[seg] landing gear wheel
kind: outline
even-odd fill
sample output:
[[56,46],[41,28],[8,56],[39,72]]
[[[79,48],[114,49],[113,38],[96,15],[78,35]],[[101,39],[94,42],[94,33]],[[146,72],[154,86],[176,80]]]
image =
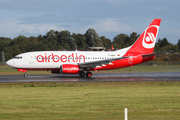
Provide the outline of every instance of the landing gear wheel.
[[83,71],[82,71],[79,73],[80,77],[84,77],[85,76],[85,72]]
[[92,74],[91,72],[87,72],[86,75],[87,78],[89,78],[93,75]]
[[27,78],[28,76],[28,74],[24,74],[24,77]]

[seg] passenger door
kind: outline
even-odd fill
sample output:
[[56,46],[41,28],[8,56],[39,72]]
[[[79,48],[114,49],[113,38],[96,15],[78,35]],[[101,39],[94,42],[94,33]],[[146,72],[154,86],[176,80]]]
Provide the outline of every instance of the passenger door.
[[34,62],[35,58],[33,54],[30,54],[29,58],[29,62],[30,64],[34,64]]

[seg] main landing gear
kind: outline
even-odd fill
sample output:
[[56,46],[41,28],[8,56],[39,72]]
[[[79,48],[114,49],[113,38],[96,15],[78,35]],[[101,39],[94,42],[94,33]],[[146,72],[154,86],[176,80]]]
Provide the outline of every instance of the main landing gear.
[[85,77],[90,78],[92,75],[92,73],[88,71],[86,73],[83,71],[82,71],[79,73],[80,77],[84,77],[87,76]]

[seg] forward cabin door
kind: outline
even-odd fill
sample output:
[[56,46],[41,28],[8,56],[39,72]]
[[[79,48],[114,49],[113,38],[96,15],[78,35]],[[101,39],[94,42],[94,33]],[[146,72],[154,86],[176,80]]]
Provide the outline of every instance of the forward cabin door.
[[34,62],[35,58],[33,54],[30,54],[29,58],[29,62],[30,64],[34,64]]

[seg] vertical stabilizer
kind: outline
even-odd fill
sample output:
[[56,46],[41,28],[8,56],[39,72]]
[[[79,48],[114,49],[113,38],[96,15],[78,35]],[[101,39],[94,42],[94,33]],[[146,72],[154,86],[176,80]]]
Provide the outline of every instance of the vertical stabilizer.
[[130,48],[127,52],[125,56],[128,56],[129,54],[133,55],[144,54],[149,54],[153,53],[154,48],[155,46],[156,40],[158,33],[161,20],[162,19],[154,19],[152,22],[145,30],[132,46]]

